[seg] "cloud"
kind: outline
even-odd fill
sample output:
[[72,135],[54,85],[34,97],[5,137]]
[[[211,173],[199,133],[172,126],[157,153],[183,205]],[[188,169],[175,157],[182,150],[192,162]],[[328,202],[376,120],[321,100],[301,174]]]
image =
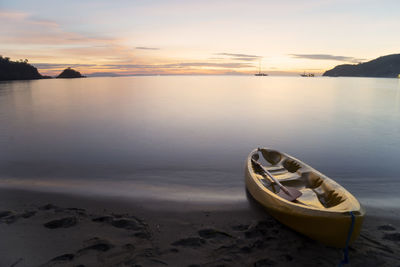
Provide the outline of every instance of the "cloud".
[[343,61],[348,62],[357,63],[366,59],[360,59],[352,57],[344,56],[338,56],[327,54],[288,54],[294,58],[300,58],[318,60],[328,60]]
[[0,18],[2,19],[6,19],[21,20],[26,18],[27,16],[28,18],[28,14],[23,12],[8,11],[4,10],[0,10]]
[[185,62],[183,63],[160,64],[149,65],[151,64],[109,64],[102,66],[110,68],[127,69],[170,69],[191,68],[193,67],[198,68],[243,68],[254,67],[250,64],[242,63],[223,63],[201,62]]
[[61,25],[54,21],[46,20],[39,17],[35,17],[28,13],[21,12],[5,11],[0,11],[0,25],[7,25],[7,27],[0,27],[0,49],[4,55],[14,58],[28,58],[33,65],[37,67],[42,74],[47,75],[55,75],[61,70],[69,67],[76,68],[82,72],[111,71],[102,65],[106,64],[127,64],[134,61],[134,53],[131,47],[121,44],[120,39],[93,35],[87,35],[80,33],[65,30]]
[[7,27],[0,28],[0,36],[2,39],[3,43],[18,44],[22,44],[26,45],[29,44],[50,46],[62,46],[60,47],[70,46],[74,47],[78,45],[105,46],[111,46],[119,39],[93,35],[86,35],[71,31],[67,31],[60,24],[55,21],[42,19],[38,17],[31,16],[27,13],[5,12],[0,12],[0,23],[4,23]]
[[122,76],[118,74],[113,72],[95,72],[87,74],[87,76],[92,77],[117,77]]
[[[61,52],[66,52],[69,56],[75,52],[83,51],[86,56],[90,50],[94,50],[103,49],[102,54],[98,53],[98,55],[104,55],[104,50],[110,50],[109,54],[119,52],[120,57],[126,57],[130,55],[128,47],[124,47],[125,51],[123,51],[118,39],[100,36],[89,35],[89,36],[74,32],[65,30],[60,24],[55,21],[43,19],[24,12],[4,11],[0,11],[0,24],[8,27],[0,27],[0,35],[1,41],[0,48],[10,47],[12,46],[17,47],[20,52],[26,50],[26,54],[34,48],[36,52],[46,50],[52,53]],[[64,51],[59,50],[64,49]],[[71,49],[71,51],[66,50]]]
[[235,53],[215,53],[214,55],[229,57],[231,59],[236,60],[247,61],[251,61],[258,60],[262,58],[261,56],[245,54]]
[[245,54],[229,53],[215,53],[215,55],[229,56],[232,57],[245,57],[258,58],[261,56],[251,55]]
[[143,50],[160,50],[160,48],[152,47],[135,47],[136,49]]
[[51,69],[61,69],[70,67],[73,68],[80,67],[87,68],[96,67],[99,65],[93,64],[62,64],[44,63],[32,63],[32,65],[39,69],[44,69],[42,70]]
[[[259,60],[260,56],[238,53],[216,53],[217,60],[203,60],[194,58],[184,61],[168,58],[142,58],[136,59],[136,53],[132,47],[125,45],[124,39],[84,34],[68,30],[57,22],[33,16],[29,13],[24,12],[0,11],[0,24],[8,27],[0,27],[0,50],[7,56],[18,58],[25,58],[27,54],[31,64],[37,67],[42,74],[53,75],[68,67],[75,68],[84,73],[99,73],[93,75],[110,75],[114,73],[123,75],[140,74],[215,74],[230,73],[234,71],[242,71],[246,73],[246,69],[255,68],[252,64],[254,60]],[[149,51],[162,49],[156,47],[138,46],[134,49]]]
[[85,71],[87,76],[105,76],[126,75],[140,75],[163,74],[224,74],[236,72],[240,73],[235,70],[243,70],[254,67],[250,63],[234,62],[183,62],[179,63],[155,64],[69,64],[47,63],[32,63],[35,67],[49,75],[55,75],[63,69],[68,67],[75,68],[82,71]]

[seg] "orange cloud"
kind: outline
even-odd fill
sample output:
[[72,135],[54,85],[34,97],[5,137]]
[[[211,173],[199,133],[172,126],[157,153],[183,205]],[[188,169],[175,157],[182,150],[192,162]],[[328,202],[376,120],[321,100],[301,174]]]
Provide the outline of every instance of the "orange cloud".
[[[80,33],[67,31],[56,22],[35,17],[27,13],[4,11],[0,11],[0,23],[8,26],[0,28],[0,36],[1,40],[0,47],[6,56],[17,58],[28,58],[31,63],[36,66],[42,74],[51,75],[56,75],[63,69],[67,67],[73,67],[85,74],[99,72],[111,72],[123,75],[142,74],[212,74],[237,73],[249,73],[254,67],[252,61],[259,59],[259,56],[236,53],[215,53],[223,58],[216,60],[208,60],[208,53],[203,60],[190,58],[179,59],[164,57],[158,52],[159,48],[151,46],[130,46],[126,44],[129,40],[99,36],[86,36]],[[167,51],[163,51],[165,55],[169,55]]]

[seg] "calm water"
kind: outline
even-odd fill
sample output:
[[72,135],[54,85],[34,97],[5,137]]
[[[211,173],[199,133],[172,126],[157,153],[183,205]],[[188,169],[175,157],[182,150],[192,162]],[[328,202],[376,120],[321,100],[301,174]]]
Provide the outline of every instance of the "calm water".
[[259,77],[219,76],[171,76],[167,77],[135,77],[44,80],[7,82],[0,83],[0,185],[80,192],[184,200],[245,201],[244,182],[244,161],[250,150],[261,145],[281,150],[299,158],[339,182],[368,205],[400,206],[400,79],[345,78]]

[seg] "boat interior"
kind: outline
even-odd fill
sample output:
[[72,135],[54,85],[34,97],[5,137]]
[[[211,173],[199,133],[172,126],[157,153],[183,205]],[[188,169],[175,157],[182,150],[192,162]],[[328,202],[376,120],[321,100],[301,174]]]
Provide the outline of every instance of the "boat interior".
[[[292,202],[320,209],[347,210],[351,206],[346,195],[346,191],[339,185],[335,182],[316,171],[312,168],[300,162],[277,151],[268,149],[260,149],[252,155],[252,158],[262,164],[268,171],[275,178],[283,185],[289,188],[294,188],[300,191],[302,195]],[[263,186],[274,193],[279,193],[280,189],[278,185],[263,172],[261,168],[253,163],[252,166],[254,172]]]

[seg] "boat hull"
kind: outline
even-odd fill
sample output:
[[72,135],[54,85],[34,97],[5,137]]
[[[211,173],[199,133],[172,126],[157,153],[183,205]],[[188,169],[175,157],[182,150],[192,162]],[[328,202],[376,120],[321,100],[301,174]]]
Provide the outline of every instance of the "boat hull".
[[255,200],[261,204],[272,216],[282,223],[298,232],[327,245],[342,248],[346,247],[346,242],[351,232],[349,243],[350,244],[356,240],[360,233],[365,213],[364,209],[360,205],[360,209],[352,210],[354,217],[354,224],[351,231],[352,219],[350,211],[338,212],[310,208],[305,206],[296,205],[279,197],[261,185],[257,181],[252,170],[250,161],[247,162],[245,177],[246,187]]

